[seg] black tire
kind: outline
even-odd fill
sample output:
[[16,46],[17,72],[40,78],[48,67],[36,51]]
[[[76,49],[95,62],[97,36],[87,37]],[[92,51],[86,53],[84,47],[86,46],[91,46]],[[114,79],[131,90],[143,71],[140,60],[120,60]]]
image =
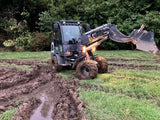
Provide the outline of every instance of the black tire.
[[108,64],[105,58],[101,57],[96,57],[95,60],[96,61],[98,62],[98,73],[104,73],[108,72]]
[[52,59],[51,63],[52,61],[52,69],[56,71],[56,72],[60,72],[62,70],[62,66],[58,64],[58,61],[56,56],[53,56]]
[[98,69],[96,63],[92,62],[94,61],[88,60],[86,60],[81,62],[77,65],[76,69],[76,73],[78,78],[81,79],[95,79],[93,78],[97,77]]

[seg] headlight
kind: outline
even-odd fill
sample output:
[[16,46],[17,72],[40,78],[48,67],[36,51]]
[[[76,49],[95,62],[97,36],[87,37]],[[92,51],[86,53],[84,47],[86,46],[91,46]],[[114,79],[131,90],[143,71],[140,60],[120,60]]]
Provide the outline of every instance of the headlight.
[[82,53],[86,53],[86,46],[83,46],[82,49]]
[[69,51],[65,52],[65,56],[66,54],[68,56],[72,54],[70,53],[72,52]]
[[96,51],[96,47],[93,47],[92,50],[92,52],[95,52]]

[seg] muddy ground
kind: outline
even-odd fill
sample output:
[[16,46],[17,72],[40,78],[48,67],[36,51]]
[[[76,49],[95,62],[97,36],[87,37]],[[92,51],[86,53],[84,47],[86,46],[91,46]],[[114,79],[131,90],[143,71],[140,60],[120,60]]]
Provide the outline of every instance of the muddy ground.
[[59,75],[53,71],[52,70],[49,64],[43,65],[41,64],[45,62],[31,61],[6,60],[0,60],[1,63],[4,62],[11,64],[24,65],[29,65],[34,69],[32,70],[22,70],[17,68],[9,67],[0,67],[0,108],[1,108],[0,112],[2,112],[13,107],[18,107],[18,111],[13,118],[13,120],[47,120],[82,120],[80,119],[85,120],[85,117],[81,110],[84,105],[83,101],[82,101],[78,98],[78,94],[75,90],[79,87],[78,82],[76,79],[69,80],[71,79],[64,79]]
[[[12,67],[0,67],[0,114],[6,110],[14,107],[18,107],[18,111],[13,118],[13,120],[70,120],[84,120],[86,119],[82,109],[86,105],[84,105],[83,101],[78,98],[77,88],[79,87],[79,82],[75,77],[67,79],[62,78],[59,74],[54,72],[51,68],[50,62],[44,61],[32,61],[9,59],[11,60],[5,59],[0,59],[0,63],[4,63],[20,65],[29,65],[33,70],[23,70],[18,68]],[[119,59],[121,60],[113,59],[108,59],[108,61],[116,61],[109,64],[109,73],[117,69],[139,69],[137,70],[153,69],[160,70],[160,66],[152,65],[140,65],[128,64],[116,63],[117,60],[123,62],[127,60]],[[143,62],[142,60],[137,62]],[[160,61],[154,61],[159,62]],[[133,60],[128,60],[131,61]]]

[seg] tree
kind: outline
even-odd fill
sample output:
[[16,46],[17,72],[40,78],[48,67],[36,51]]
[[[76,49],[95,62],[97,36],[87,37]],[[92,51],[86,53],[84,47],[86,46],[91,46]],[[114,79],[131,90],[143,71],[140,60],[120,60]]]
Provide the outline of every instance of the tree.
[[[146,24],[146,29],[149,30],[154,29],[155,33],[155,39],[158,44],[159,42],[160,29],[158,27],[160,24],[159,18],[160,16],[160,11],[159,13],[160,5],[159,7],[160,1],[158,0],[147,0],[143,1],[135,0],[134,1],[128,0],[75,0],[20,0],[0,0],[0,30],[4,32],[4,29],[9,25],[7,21],[11,18],[15,18],[18,22],[26,20],[28,24],[28,30],[32,32],[36,31],[40,31],[48,33],[51,33],[52,23],[54,21],[65,19],[80,20],[90,24],[92,29],[103,24],[110,23],[117,25],[118,29],[123,33],[127,35],[134,29],[138,29],[141,24]],[[121,44],[110,41],[106,42],[104,48],[119,49],[130,49],[133,47],[129,44]]]

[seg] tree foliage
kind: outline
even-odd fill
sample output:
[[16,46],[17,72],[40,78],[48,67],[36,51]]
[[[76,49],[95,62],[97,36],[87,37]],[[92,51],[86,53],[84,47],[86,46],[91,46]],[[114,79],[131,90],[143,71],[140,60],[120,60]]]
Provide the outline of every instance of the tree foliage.
[[[0,0],[0,29],[1,32],[5,33],[5,29],[10,25],[7,21],[12,18],[16,19],[19,22],[25,20],[27,21],[28,31],[33,32],[38,30],[42,32],[51,33],[51,26],[53,21],[62,20],[62,19],[66,20],[70,19],[75,20],[81,20],[91,25],[91,28],[94,28],[103,24],[110,23],[117,25],[118,29],[123,33],[127,35],[134,29],[138,29],[141,24],[146,24],[146,30],[154,30],[155,34],[155,39],[156,43],[160,45],[160,40],[159,42],[160,34],[160,27],[159,29],[160,23],[160,0],[147,0],[143,1],[135,0],[134,1],[130,0],[77,0],[10,0],[6,1],[4,0]],[[124,44],[116,43],[111,41],[107,41],[101,44],[101,48],[106,49],[130,49],[135,48],[130,44]]]
[[11,25],[5,29],[10,37],[9,38],[9,39],[3,42],[3,45],[6,47],[10,47],[15,49],[16,50],[26,50],[30,48],[30,44],[32,39],[32,36],[30,32],[28,32],[27,27],[27,21],[24,20],[20,22],[16,22],[18,21],[15,19],[11,19],[7,22]]

